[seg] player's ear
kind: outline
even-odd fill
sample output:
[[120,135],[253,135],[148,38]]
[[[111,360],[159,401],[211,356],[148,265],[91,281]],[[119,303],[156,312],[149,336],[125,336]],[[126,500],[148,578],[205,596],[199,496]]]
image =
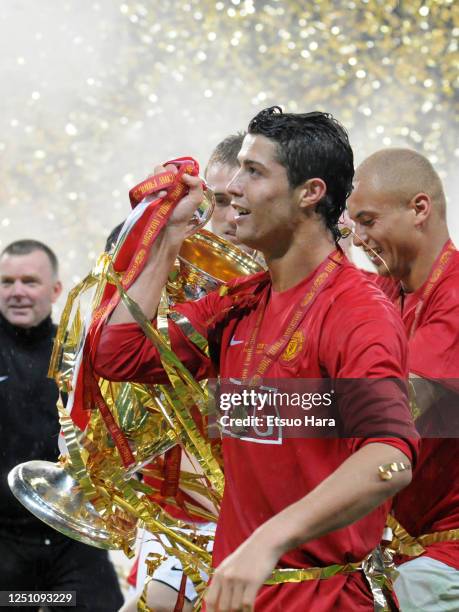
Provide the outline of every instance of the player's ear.
[[320,178],[310,178],[299,187],[299,204],[300,208],[305,209],[314,206],[323,199],[327,192],[327,188],[324,180]]
[[415,226],[420,226],[427,220],[430,215],[432,211],[432,202],[430,196],[422,192],[420,192],[413,197],[408,204],[409,208],[414,212],[415,216]]

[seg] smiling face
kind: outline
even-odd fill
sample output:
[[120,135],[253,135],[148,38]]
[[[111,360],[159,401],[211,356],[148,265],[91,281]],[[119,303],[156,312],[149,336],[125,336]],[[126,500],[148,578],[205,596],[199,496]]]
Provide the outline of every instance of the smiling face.
[[240,167],[227,188],[232,197],[232,205],[235,211],[236,236],[239,241],[254,249],[258,249],[264,252],[282,251],[287,247],[297,225],[298,215],[298,191],[290,187],[285,167],[276,160],[276,144],[265,136],[248,134],[244,139],[238,158]]
[[[402,280],[408,276],[412,263],[416,257],[418,237],[416,226],[416,215],[412,205],[412,201],[403,201],[393,192],[384,188],[376,175],[370,176],[365,175],[355,181],[354,190],[347,203],[349,214],[355,225],[354,245],[362,248],[376,268],[378,273],[384,276],[390,275],[397,279]],[[382,260],[387,264],[387,269],[384,264]]]
[[51,312],[52,303],[56,301],[62,290],[61,284],[55,277],[51,263],[46,253],[40,250],[36,250],[24,255],[17,255],[3,254],[0,259],[0,312],[12,325],[25,328],[33,327],[39,325]]

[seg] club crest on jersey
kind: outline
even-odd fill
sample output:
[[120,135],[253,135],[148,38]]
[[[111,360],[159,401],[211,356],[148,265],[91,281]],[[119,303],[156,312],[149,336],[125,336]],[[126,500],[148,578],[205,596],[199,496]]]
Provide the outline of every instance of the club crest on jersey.
[[281,360],[285,362],[289,362],[296,358],[299,353],[303,350],[305,338],[303,330],[296,330],[292,336],[286,348],[281,356]]

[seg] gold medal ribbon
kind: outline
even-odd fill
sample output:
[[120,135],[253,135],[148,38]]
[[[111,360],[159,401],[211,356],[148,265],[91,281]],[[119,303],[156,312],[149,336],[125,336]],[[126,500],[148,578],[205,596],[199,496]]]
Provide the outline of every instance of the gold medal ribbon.
[[279,339],[265,349],[253,375],[251,372],[253,365],[258,336],[264,316],[269,294],[269,287],[265,288],[264,299],[264,307],[260,308],[253,331],[248,342],[241,378],[246,381],[250,379],[255,380],[263,377],[287,346],[294,333],[302,322],[317,296],[330,282],[339,265],[343,258],[343,252],[335,251],[318,267],[311,282],[311,288],[305,296],[301,298],[291,318]]
[[[412,338],[417,328],[422,311],[425,304],[432,291],[443,275],[454,252],[456,252],[456,248],[450,239],[448,240],[444,246],[434,265],[431,273],[425,285],[420,299],[416,306],[414,320],[409,333],[409,337]],[[399,298],[399,305],[401,309],[402,295]]]

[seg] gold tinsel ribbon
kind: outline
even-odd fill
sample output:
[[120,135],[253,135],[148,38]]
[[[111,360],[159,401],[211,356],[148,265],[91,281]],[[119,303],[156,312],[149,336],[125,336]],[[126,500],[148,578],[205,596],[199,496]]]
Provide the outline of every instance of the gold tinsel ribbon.
[[[374,553],[370,553],[363,561],[345,564],[344,565],[336,564],[324,567],[315,567],[300,569],[293,569],[287,568],[274,570],[270,579],[264,582],[265,585],[277,585],[285,583],[298,583],[306,581],[328,579],[340,575],[353,573],[357,571],[363,571],[370,585],[374,597],[375,603],[374,608],[375,612],[389,612],[390,608],[388,606],[384,595],[381,589],[386,588],[391,589],[390,583],[387,577],[379,567],[375,570],[374,557]],[[138,604],[138,610],[145,612],[154,612],[154,609],[147,606],[147,583]],[[202,587],[198,592],[199,596],[197,604],[195,604],[194,610],[200,609],[204,593]]]
[[219,465],[213,456],[209,443],[204,440],[190,414],[188,406],[195,405],[202,411],[208,400],[207,395],[170,348],[167,342],[151,323],[141,310],[135,301],[131,299],[122,286],[111,265],[110,266],[110,279],[116,286],[125,305],[146,336],[154,345],[158,351],[163,366],[171,383],[173,390],[169,387],[159,385],[160,389],[168,399],[168,403],[181,425],[186,438],[185,446],[191,447],[206,477],[219,496],[223,495],[224,477]]
[[150,553],[145,561],[148,569],[147,572],[148,576],[146,580],[140,597],[137,602],[137,612],[152,612],[152,610],[147,604],[147,595],[148,585],[152,578],[154,573],[167,558],[159,553]]
[[391,552],[412,557],[417,557],[425,552],[425,547],[439,542],[454,541],[459,540],[459,529],[454,529],[430,533],[419,536],[416,538],[410,535],[402,526],[393,515],[389,515],[385,524],[392,530],[393,536],[392,540],[388,547]]
[[324,567],[316,567],[300,569],[275,569],[272,573],[271,578],[264,582],[265,585],[276,585],[286,583],[296,583],[313,580],[325,580],[339,575],[348,574],[358,571],[362,571],[368,581],[374,600],[374,612],[389,612],[390,608],[387,602],[386,596],[392,591],[392,584],[390,575],[386,568],[383,560],[381,551],[377,548],[362,561],[342,565],[336,564]]
[[422,535],[417,538],[422,546],[428,546],[440,542],[455,541],[459,540],[459,529],[453,529],[449,530],[441,531]]
[[[64,465],[66,470],[78,483],[82,490],[84,495],[92,504],[101,517],[107,522],[108,529],[108,507],[104,498],[108,496],[103,488],[94,486],[82,456],[83,448],[78,439],[83,434],[78,434],[75,426],[71,418],[65,411],[64,406],[58,405],[62,430],[69,454],[70,461],[64,459]],[[135,537],[135,532],[125,531],[125,528],[117,529],[114,524],[109,530],[111,541],[113,548],[121,548],[130,559],[135,554],[131,547],[132,541]]]
[[[350,574],[362,570],[369,581],[375,600],[375,611],[381,612],[385,612],[389,610],[384,596],[382,593],[382,587],[391,588],[387,577],[379,567],[376,573],[373,560],[374,552],[366,557],[363,561],[345,564],[344,565],[336,564],[324,567],[315,567],[299,569],[277,569],[272,572],[271,578],[263,583],[268,586],[286,583],[297,583],[314,580],[322,580],[332,578],[338,575]],[[142,605],[141,609],[146,611],[151,610],[146,603],[146,588],[142,598]],[[375,597],[375,589],[377,593]]]
[[[97,267],[100,267],[100,263],[104,261],[103,257],[96,265],[95,270],[88,275],[69,292],[60,320],[53,345],[53,349],[48,372],[48,377],[55,379],[61,388],[60,371],[60,364],[62,352],[65,344],[66,337],[69,320],[76,298],[81,294],[96,284],[99,280]],[[68,389],[63,390],[68,391]]]
[[[70,456],[60,460],[79,484],[86,498],[90,500],[103,520],[107,521],[114,548],[123,548],[126,554],[132,555],[130,534],[110,528],[120,522],[117,508],[127,513],[127,517],[139,518],[149,530],[168,540],[164,550],[180,559],[187,574],[195,584],[199,593],[203,593],[205,585],[198,570],[209,573],[211,565],[211,555],[206,549],[205,542],[190,534],[194,527],[173,519],[151,500],[138,497],[139,483],[134,479],[126,479],[126,472],[108,452],[106,461],[100,452],[101,442],[99,438],[101,423],[96,414],[92,415],[91,428],[84,434],[78,431],[71,418],[62,405],[60,406],[62,430]],[[198,392],[191,394],[194,402],[208,400],[201,388],[171,352],[166,350],[162,357],[169,366],[180,373],[176,386],[171,392],[175,403],[168,405],[170,416],[176,416],[177,409],[180,413],[180,438],[191,438],[193,454],[201,458],[207,480],[219,485],[220,495],[223,487],[223,477],[219,466],[212,456],[206,457],[207,448],[198,444],[200,435],[197,429],[190,434],[191,427],[195,423],[187,420],[186,406],[189,399],[183,388],[191,379]],[[76,300],[80,295],[98,283],[96,294],[92,301],[97,303],[97,295],[109,279],[108,270],[117,279],[108,257],[103,254],[95,268],[69,295],[60,323],[51,366],[51,374],[59,379],[60,386],[64,382],[70,389],[70,379],[64,381],[61,374],[62,357],[71,336],[81,334],[81,321],[78,317],[78,330],[67,331]],[[206,340],[195,331],[190,339],[206,353]],[[221,496],[207,487],[206,493],[212,492],[212,499],[217,505]],[[106,394],[104,385],[110,387],[110,383],[103,382],[101,390]],[[97,459],[97,465],[89,465],[88,460]],[[189,321],[185,333],[192,331]],[[206,513],[207,520],[216,518]],[[194,483],[195,488],[203,489],[198,483]]]
[[351,573],[362,569],[362,561],[358,562],[350,563],[344,565],[336,564],[324,567],[315,567],[300,569],[291,569],[289,568],[273,570],[271,578],[264,582],[265,585],[275,585],[285,583],[294,583],[312,580],[327,579],[337,575]]
[[[173,310],[163,314],[165,314],[180,328],[190,341],[198,347],[201,351],[207,355],[209,354],[208,348],[208,344],[207,339],[197,332],[188,319],[182,314]],[[160,326],[159,319],[158,320],[158,327]],[[160,314],[158,311],[158,315]]]
[[57,407],[59,412],[59,418],[62,429],[62,434],[64,437],[67,448],[69,454],[70,462],[66,461],[66,467],[70,470],[72,475],[79,484],[85,497],[95,506],[96,510],[101,510],[97,503],[98,494],[96,489],[91,480],[81,455],[81,448],[78,439],[77,431],[71,418],[65,411],[60,396]]

